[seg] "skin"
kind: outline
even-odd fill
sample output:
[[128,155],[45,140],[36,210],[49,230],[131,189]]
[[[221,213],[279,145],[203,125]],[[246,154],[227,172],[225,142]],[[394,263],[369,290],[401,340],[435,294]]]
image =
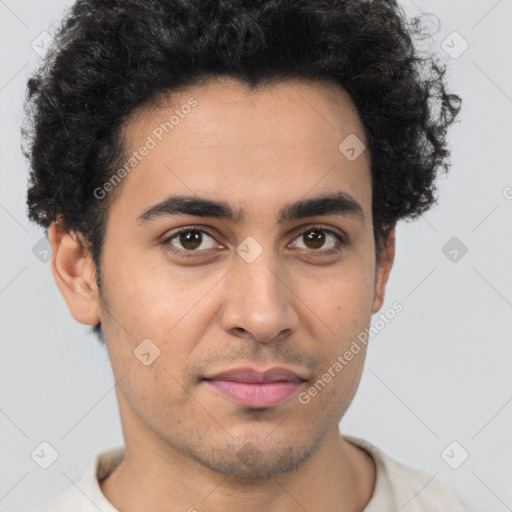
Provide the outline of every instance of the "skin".
[[[351,133],[367,144],[356,109],[344,89],[328,82],[287,81],[253,92],[233,78],[219,78],[199,86],[187,88],[159,107],[136,111],[123,129],[128,154],[138,149],[157,126],[193,96],[199,103],[123,180],[108,215],[101,267],[102,289],[96,287],[95,270],[89,254],[76,243],[80,236],[52,223],[49,233],[53,251],[52,272],[75,320],[91,326],[101,320],[114,374],[126,450],[124,460],[100,486],[106,497],[118,510],[184,511],[276,511],[316,510],[361,511],[370,500],[376,480],[373,459],[364,451],[342,439],[338,427],[358,388],[366,353],[365,347],[305,406],[294,395],[275,407],[255,410],[238,405],[211,390],[201,379],[224,369],[253,364],[262,370],[278,364],[308,375],[303,391],[315,383],[371,322],[371,316],[381,308],[395,252],[394,228],[378,263],[375,259],[371,206],[370,152],[350,162],[337,147]],[[244,222],[192,216],[166,216],[138,226],[137,216],[172,193],[222,199],[249,212]],[[334,214],[277,224],[277,211],[289,202],[335,191],[348,192],[364,209],[364,221],[355,216]],[[183,226],[209,227],[215,237],[203,234],[202,255],[192,259],[165,251],[166,246],[185,253],[190,246],[162,241]],[[310,245],[304,235],[314,225],[346,234],[350,241],[331,256],[321,253],[337,245],[327,233],[323,246]],[[133,352],[148,337],[161,352],[150,366],[144,366]],[[264,250],[254,262],[248,264],[235,250],[250,235]]]

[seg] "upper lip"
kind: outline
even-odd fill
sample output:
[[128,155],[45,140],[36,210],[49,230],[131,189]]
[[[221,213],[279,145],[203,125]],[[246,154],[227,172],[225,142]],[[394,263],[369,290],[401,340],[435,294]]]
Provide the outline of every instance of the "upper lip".
[[211,376],[205,377],[206,380],[230,380],[244,382],[264,382],[287,381],[294,381],[299,382],[307,380],[295,372],[283,367],[272,367],[264,371],[249,367],[238,367],[217,373]]

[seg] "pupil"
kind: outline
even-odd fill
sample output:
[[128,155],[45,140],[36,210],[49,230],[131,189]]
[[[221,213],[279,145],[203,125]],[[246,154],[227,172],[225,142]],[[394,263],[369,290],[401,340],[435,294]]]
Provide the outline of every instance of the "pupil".
[[309,243],[312,244],[313,249],[314,248],[319,248],[323,245],[325,236],[321,230],[315,229],[316,230],[311,230],[306,236]]
[[190,231],[189,232],[185,232],[180,235],[180,242],[185,248],[190,249],[195,249],[201,245],[201,241],[202,235],[199,231]]

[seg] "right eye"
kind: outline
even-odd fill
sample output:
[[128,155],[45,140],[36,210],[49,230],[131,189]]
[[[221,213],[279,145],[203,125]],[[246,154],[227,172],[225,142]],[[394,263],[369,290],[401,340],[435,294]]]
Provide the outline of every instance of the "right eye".
[[[212,235],[205,229],[199,229],[196,227],[185,227],[174,233],[162,242],[171,253],[180,253],[184,256],[196,256],[192,253],[207,251],[212,248],[214,244],[205,240],[205,236],[210,239],[214,240]],[[176,243],[182,246],[181,247],[177,247]]]

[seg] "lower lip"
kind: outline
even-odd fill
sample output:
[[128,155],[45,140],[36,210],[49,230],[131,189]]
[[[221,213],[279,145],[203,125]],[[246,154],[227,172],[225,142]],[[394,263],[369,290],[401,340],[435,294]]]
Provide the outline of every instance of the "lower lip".
[[285,400],[293,394],[302,386],[303,382],[293,381],[257,382],[245,382],[225,380],[207,380],[207,384],[237,403],[244,406],[257,408],[266,407],[271,407],[277,405]]

